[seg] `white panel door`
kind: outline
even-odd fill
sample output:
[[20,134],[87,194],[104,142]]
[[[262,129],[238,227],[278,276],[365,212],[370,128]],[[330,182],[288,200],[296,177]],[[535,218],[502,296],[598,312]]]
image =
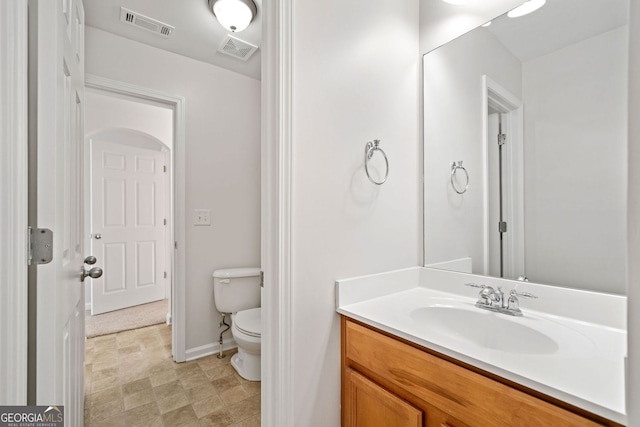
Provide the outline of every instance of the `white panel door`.
[[101,278],[92,280],[92,315],[159,300],[165,298],[165,199],[165,156],[163,152],[121,144],[99,139],[92,139],[92,252],[104,265],[104,274]]
[[37,17],[37,23],[29,29],[37,44],[37,76],[34,88],[37,96],[37,227],[51,229],[54,234],[52,263],[37,266],[37,298],[36,397],[38,405],[64,405],[66,426],[83,426],[84,320],[84,288],[81,281],[84,253],[82,234],[82,149],[84,138],[84,25],[84,12],[81,0],[29,1],[29,13]]

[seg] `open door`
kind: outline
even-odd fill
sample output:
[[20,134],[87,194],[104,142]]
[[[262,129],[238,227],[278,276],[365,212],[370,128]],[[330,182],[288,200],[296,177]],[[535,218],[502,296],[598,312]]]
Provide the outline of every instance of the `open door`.
[[30,22],[30,35],[34,41],[31,57],[36,76],[31,90],[36,92],[37,111],[35,155],[37,164],[29,165],[37,171],[37,227],[50,229],[53,233],[53,258],[51,262],[37,266],[36,404],[41,405],[64,405],[65,426],[83,426],[84,322],[84,290],[80,275],[83,268],[82,156],[84,117],[83,107],[84,91],[84,8],[81,0],[30,0],[29,4]]
[[91,138],[92,165],[91,172],[92,189],[91,206],[92,253],[103,263],[105,273],[103,277],[92,281],[91,302],[92,315],[152,302],[164,299],[167,280],[165,230],[168,225],[166,202],[168,198],[165,188],[168,165],[162,143],[149,135],[131,130],[101,133]]

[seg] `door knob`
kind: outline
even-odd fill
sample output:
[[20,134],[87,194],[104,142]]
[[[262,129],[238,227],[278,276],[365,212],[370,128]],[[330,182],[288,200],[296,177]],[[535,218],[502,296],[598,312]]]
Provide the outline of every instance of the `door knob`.
[[84,265],[81,272],[81,282],[82,280],[83,282],[86,277],[90,277],[94,279],[101,277],[103,273],[102,269],[98,267],[94,267],[89,270],[85,270]]
[[84,261],[85,264],[92,265],[96,263],[97,261],[96,257],[94,256],[87,256]]
[[102,235],[100,234],[94,234],[94,238],[97,239],[101,239],[102,237]]

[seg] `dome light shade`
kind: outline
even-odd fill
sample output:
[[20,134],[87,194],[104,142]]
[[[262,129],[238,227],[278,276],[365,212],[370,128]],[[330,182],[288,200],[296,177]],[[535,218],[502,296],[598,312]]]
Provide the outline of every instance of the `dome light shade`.
[[255,3],[251,0],[208,0],[209,6],[219,22],[223,27],[232,32],[240,32],[247,28],[256,15],[257,11]]
[[507,17],[513,18],[520,17],[533,12],[537,10],[543,6],[546,2],[546,0],[528,0],[520,6],[508,12]]

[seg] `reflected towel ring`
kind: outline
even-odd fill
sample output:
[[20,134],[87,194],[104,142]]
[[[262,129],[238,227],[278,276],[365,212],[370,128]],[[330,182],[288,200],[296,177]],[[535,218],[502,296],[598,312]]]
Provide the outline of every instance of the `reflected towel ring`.
[[[465,193],[467,191],[469,184],[469,175],[467,171],[463,166],[463,162],[461,161],[455,162],[455,161],[451,163],[451,174],[450,178],[451,184],[456,193],[461,194]],[[458,170],[462,170],[466,177],[466,182],[464,186],[464,189],[460,190],[457,188],[455,177]]]
[[[376,185],[381,185],[387,180],[389,172],[389,164],[388,159],[385,153],[379,146],[380,140],[374,140],[373,142],[369,141],[365,147],[365,171],[367,176],[370,181]],[[384,177],[381,181],[377,181],[372,178],[369,172],[368,165],[369,162],[375,152],[375,151],[379,151],[383,156],[385,161],[386,167],[386,171]]]

